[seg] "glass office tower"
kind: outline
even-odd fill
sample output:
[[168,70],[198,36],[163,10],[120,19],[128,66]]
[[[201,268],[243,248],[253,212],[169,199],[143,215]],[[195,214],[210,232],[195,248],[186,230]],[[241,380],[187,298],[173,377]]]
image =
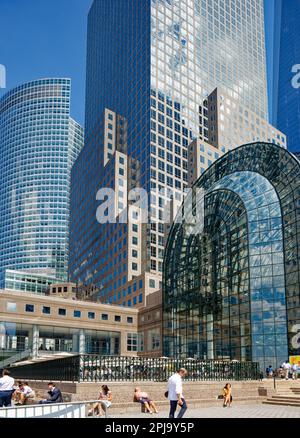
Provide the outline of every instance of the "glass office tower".
[[293,0],[275,0],[274,42],[273,57],[273,84],[272,107],[272,122],[276,127],[284,132],[287,136],[288,149],[292,152],[300,152],[300,62],[300,2]]
[[10,91],[0,99],[0,166],[1,170],[0,193],[1,214],[0,219],[0,288],[5,286],[5,270],[17,270],[35,275],[40,274],[59,279],[66,279],[68,262],[68,242],[70,175],[72,165],[83,145],[83,130],[70,116],[70,103],[71,83],[69,79],[50,79],[34,80]]
[[170,232],[164,258],[163,293],[163,315],[164,355],[169,356],[195,357],[209,359],[226,359],[259,362],[263,371],[270,363],[274,367],[280,366],[289,356],[300,355],[299,331],[300,317],[299,276],[300,272],[299,251],[299,231],[300,218],[298,205],[300,201],[299,183],[300,177],[300,163],[293,155],[279,146],[267,143],[254,143],[234,149],[219,159],[197,180],[178,213]]
[[[147,227],[147,252],[143,266],[146,271],[161,275],[164,246],[164,235],[163,216],[168,196],[167,189],[172,190],[174,201],[179,206],[182,200],[182,192],[188,185],[188,145],[196,138],[206,138],[209,130],[202,117],[202,100],[218,86],[223,86],[236,105],[240,102],[264,119],[268,119],[266,88],[263,0],[239,1],[211,0],[94,0],[88,18],[88,26],[85,149],[86,157],[90,156],[98,141],[102,115],[105,107],[125,117],[128,123],[128,154],[139,161],[141,170],[140,183],[149,193],[149,213],[152,224]],[[78,230],[72,238],[71,266],[77,263],[72,254],[78,254],[79,264],[89,257],[98,262],[99,254],[91,247],[88,252],[83,253],[85,235]],[[74,221],[80,222],[80,211],[74,208]],[[93,187],[85,187],[89,194]]]

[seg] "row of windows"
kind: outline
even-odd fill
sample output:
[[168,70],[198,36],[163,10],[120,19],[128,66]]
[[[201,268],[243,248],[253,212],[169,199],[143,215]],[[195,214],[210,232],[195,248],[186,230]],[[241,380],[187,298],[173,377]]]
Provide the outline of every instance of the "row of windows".
[[[7,311],[12,312],[16,312],[17,310],[17,304],[8,302],[7,305]],[[31,304],[25,304],[25,312],[31,313],[35,312],[35,305]],[[49,306],[42,306],[42,314],[51,315],[51,307]],[[84,315],[82,311],[78,310],[73,310],[73,317],[76,318],[80,318]],[[67,316],[67,309],[63,308],[59,308],[57,314],[60,316]],[[90,312],[87,312],[88,319],[96,319],[96,313],[94,312],[88,311]],[[108,321],[110,316],[106,313],[102,313],[100,319],[104,321]],[[114,321],[117,322],[121,322],[122,319],[120,315],[115,315],[114,317]],[[127,323],[132,324],[133,322],[133,317],[131,317],[127,316],[127,320],[126,318]]]

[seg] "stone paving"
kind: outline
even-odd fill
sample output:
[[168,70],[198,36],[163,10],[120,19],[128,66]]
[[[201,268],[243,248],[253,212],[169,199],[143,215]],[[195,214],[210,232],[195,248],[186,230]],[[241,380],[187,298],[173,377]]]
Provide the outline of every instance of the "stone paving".
[[[236,406],[233,404],[230,408],[216,407],[208,407],[193,409],[188,409],[184,417],[185,418],[300,418],[300,407],[263,405],[264,404],[254,405],[246,405]],[[123,414],[118,416],[116,415],[109,415],[109,418],[147,418],[151,419],[160,418],[167,418],[169,413],[165,410],[163,410],[157,414],[143,414],[139,412]]]

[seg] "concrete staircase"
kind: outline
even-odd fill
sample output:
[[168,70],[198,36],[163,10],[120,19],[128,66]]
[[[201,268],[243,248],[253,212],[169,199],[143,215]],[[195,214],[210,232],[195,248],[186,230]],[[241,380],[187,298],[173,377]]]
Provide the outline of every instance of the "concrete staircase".
[[62,352],[60,353],[39,353],[39,356],[38,356],[34,358],[30,358],[26,360],[18,362],[16,365],[19,366],[24,365],[28,365],[40,362],[53,360],[63,358],[65,358],[69,356],[73,356],[75,354],[73,353]]
[[275,405],[300,407],[300,387],[292,387],[288,388],[279,388],[275,394],[263,401],[263,404]]

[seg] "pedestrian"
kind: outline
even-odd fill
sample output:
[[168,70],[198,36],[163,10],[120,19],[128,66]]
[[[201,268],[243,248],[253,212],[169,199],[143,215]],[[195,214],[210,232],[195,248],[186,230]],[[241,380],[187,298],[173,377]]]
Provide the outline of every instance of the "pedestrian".
[[146,392],[141,391],[141,388],[137,387],[136,386],[134,393],[134,401],[141,403],[145,407],[146,411],[150,413],[150,414],[154,413],[158,413],[158,411],[155,404],[150,398]]
[[296,363],[292,365],[292,378],[293,380],[297,380],[298,376],[298,366]]
[[231,406],[232,398],[232,393],[231,384],[227,382],[223,389],[223,407],[229,407]]
[[56,387],[56,386],[53,382],[49,382],[48,385],[48,391],[49,397],[48,399],[44,399],[39,402],[39,404],[46,404],[61,403],[63,402],[63,398],[60,389]]
[[14,388],[14,378],[10,377],[10,372],[8,369],[4,369],[2,375],[3,376],[0,380],[0,407],[7,407],[11,406],[11,403],[12,395],[15,389]]
[[169,378],[168,383],[168,390],[166,394],[165,394],[168,398],[170,402],[170,407],[169,418],[174,418],[177,407],[177,404],[181,408],[176,418],[182,418],[187,409],[187,405],[183,395],[182,386],[182,379],[187,375],[187,371],[185,368],[181,368]]
[[105,411],[111,406],[112,398],[112,393],[109,389],[107,385],[102,385],[99,395],[98,399],[102,401],[102,403],[94,403],[93,407],[89,412],[88,414],[91,415],[96,416],[100,416],[104,415],[103,406],[104,404],[105,406]]
[[266,377],[268,378],[272,378],[273,376],[273,370],[272,365],[269,365],[266,369]]
[[282,367],[284,371],[284,375],[286,380],[290,379],[289,378],[290,368],[291,370],[291,365],[288,360],[286,361],[282,364]]

